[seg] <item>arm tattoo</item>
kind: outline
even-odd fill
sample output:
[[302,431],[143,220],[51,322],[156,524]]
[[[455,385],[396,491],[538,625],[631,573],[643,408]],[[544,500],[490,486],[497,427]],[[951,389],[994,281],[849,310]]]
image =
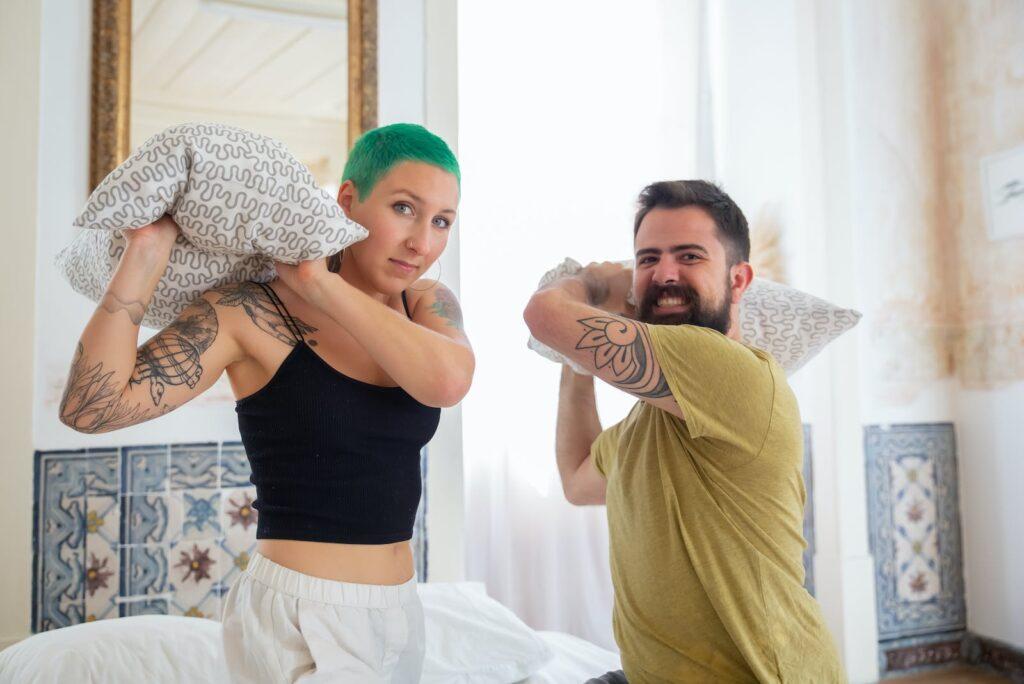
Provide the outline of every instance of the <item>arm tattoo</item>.
[[576,345],[576,350],[592,350],[597,370],[610,366],[614,384],[624,390],[644,399],[655,399],[671,396],[671,391],[661,370],[653,361],[652,343],[644,326],[633,321],[616,317],[603,316],[586,318],[578,321],[587,329]]
[[[217,288],[212,291],[222,295],[216,304],[231,307],[241,307],[258,328],[290,346],[295,346],[297,342],[289,330],[289,326],[300,331],[305,335],[317,332],[317,328],[311,326],[296,318],[278,310],[274,303],[262,288],[251,282],[241,282]],[[309,341],[310,346],[315,346],[315,342]]]
[[146,380],[150,380],[150,393],[154,406],[160,406],[167,385],[185,385],[194,390],[204,372],[199,358],[213,343],[218,333],[218,322],[215,310],[205,299],[199,298],[174,321],[140,349],[132,376],[129,381],[130,385],[137,385]]
[[449,327],[454,327],[459,330],[463,330],[463,317],[461,309],[457,300],[450,290],[442,286],[436,290],[434,303],[430,305],[430,310],[438,316],[445,319]]
[[113,382],[114,371],[104,371],[102,363],[91,364],[85,355],[83,345],[79,342],[59,409],[62,422],[82,432],[95,433],[128,427],[151,417],[140,404],[133,406],[122,398],[122,387]]
[[141,324],[147,305],[140,301],[127,302],[108,292],[102,298],[100,302],[100,306],[109,313],[114,314],[118,311],[123,310],[127,312],[132,323],[136,325]]

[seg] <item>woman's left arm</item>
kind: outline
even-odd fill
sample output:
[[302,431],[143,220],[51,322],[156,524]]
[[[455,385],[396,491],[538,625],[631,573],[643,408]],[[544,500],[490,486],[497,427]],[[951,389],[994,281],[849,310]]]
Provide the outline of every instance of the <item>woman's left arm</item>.
[[302,262],[297,266],[277,265],[278,274],[285,283],[304,299],[321,310],[350,333],[368,352],[390,377],[415,399],[428,406],[449,407],[458,403],[469,390],[475,366],[475,357],[462,327],[462,314],[457,300],[450,290],[439,283],[412,303],[412,320],[367,295],[324,267],[320,262]]

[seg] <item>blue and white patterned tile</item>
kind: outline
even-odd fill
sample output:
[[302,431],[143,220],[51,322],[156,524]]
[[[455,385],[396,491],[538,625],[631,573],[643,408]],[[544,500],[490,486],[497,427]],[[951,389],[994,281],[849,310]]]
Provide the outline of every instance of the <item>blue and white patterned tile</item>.
[[116,497],[120,492],[120,454],[118,448],[108,449],[90,449],[86,451],[89,464],[86,477],[87,496],[107,496]]
[[428,500],[427,493],[427,483],[428,453],[427,448],[422,448],[420,456],[420,463],[422,487],[422,492],[414,522],[413,533],[410,543],[412,547],[417,578],[421,582],[426,582],[428,573],[428,545],[426,521]]
[[250,465],[243,444],[236,442],[222,444],[220,454],[221,476],[221,484],[222,488],[241,487],[247,487],[251,485],[250,477],[251,473]]
[[240,540],[247,544],[255,541],[255,536],[258,520],[258,513],[253,506],[256,496],[255,487],[250,486],[221,490],[222,500],[221,527],[224,531],[226,537]]
[[155,446],[123,447],[122,452],[122,475],[121,479],[122,493],[129,494],[160,492],[166,492],[168,487],[169,459],[169,449],[166,445]]
[[813,470],[812,435],[810,425],[804,423],[803,428],[804,452],[804,459],[802,472],[806,494],[803,525],[803,533],[807,545],[803,555],[803,564],[805,572],[805,579],[804,586],[811,595],[815,595],[814,572],[814,559],[816,547],[814,524],[814,516],[813,493],[814,489]]
[[81,623],[84,619],[85,581],[86,483],[89,466],[88,455],[83,451],[61,451],[57,452],[36,452],[34,467],[35,500],[34,505],[33,536],[34,559],[33,572],[32,629],[37,632]]
[[244,571],[256,548],[256,534],[258,513],[252,506],[255,496],[255,487],[222,489],[222,508],[221,527],[224,531],[224,536],[221,542],[225,563],[221,580],[228,588],[240,572]]
[[172,596],[169,605],[170,614],[219,619],[221,611],[221,598],[218,586],[227,564],[218,539],[209,539],[200,541],[183,541],[173,547],[170,552],[171,572],[171,582],[170,589]]
[[[62,452],[37,452],[35,478],[37,495],[34,528],[33,631],[39,631],[117,615],[166,614],[199,615],[219,619],[223,595],[247,565],[256,548],[257,511],[252,506],[255,494],[244,449],[238,442],[221,445],[144,446]],[[413,543],[419,577],[427,580],[426,486],[416,520]],[[425,449],[420,460],[425,482],[427,453]]]
[[168,615],[168,599],[164,598],[146,599],[134,598],[119,603],[121,617],[128,617],[140,615]]
[[179,535],[182,527],[181,518],[181,507],[173,507],[171,495],[163,494],[138,494],[121,496],[121,542],[126,545],[155,544],[172,542]]
[[942,583],[938,573],[939,560],[936,533],[936,521],[937,513],[934,500],[935,484],[934,464],[929,458],[915,455],[898,457],[890,464],[892,485],[894,493],[892,511],[894,527],[895,557],[897,576],[897,595],[904,601],[930,601],[939,595]]
[[85,578],[85,621],[118,617],[119,611],[116,600],[120,590],[120,558],[119,525],[120,509],[116,496],[96,496],[87,498],[86,505]]
[[180,525],[171,531],[171,539],[176,542],[182,540],[202,540],[220,537],[222,533],[221,522],[221,507],[222,489],[193,489],[172,491],[169,501],[171,516],[176,521],[180,520]]
[[881,641],[963,629],[966,624],[954,434],[952,423],[865,427],[870,539],[876,566],[876,595],[879,637]]
[[168,545],[133,545],[121,547],[121,584],[119,593],[122,598],[133,598],[141,596],[162,595],[169,590]]
[[200,444],[192,444],[170,445],[170,486],[171,490],[195,488],[217,488],[220,482],[219,447],[217,443],[204,443]]

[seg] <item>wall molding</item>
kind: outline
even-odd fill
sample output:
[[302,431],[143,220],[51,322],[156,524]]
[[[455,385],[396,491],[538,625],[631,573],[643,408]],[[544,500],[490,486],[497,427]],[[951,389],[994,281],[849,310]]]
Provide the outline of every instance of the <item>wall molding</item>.
[[968,633],[965,637],[963,650],[966,662],[972,665],[986,666],[1010,677],[1013,682],[1024,682],[1024,650],[1000,641],[972,633]]
[[880,644],[880,667],[882,679],[890,679],[923,672],[936,672],[956,666],[969,666],[998,672],[1009,677],[1013,682],[1024,683],[1024,650],[994,639],[968,632],[955,632],[888,641]]

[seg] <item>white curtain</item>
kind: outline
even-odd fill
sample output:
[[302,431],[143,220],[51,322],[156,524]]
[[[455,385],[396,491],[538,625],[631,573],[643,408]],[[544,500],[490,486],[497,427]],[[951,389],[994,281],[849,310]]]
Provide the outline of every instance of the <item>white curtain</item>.
[[[564,501],[555,465],[554,434],[559,368],[526,349],[527,332],[521,314],[542,273],[567,255],[585,261],[629,258],[632,253],[632,221],[637,193],[653,180],[692,178],[697,173],[698,33],[698,1],[637,0],[624,11],[621,2],[525,0],[513,3],[459,3],[459,153],[463,174],[459,227],[461,295],[468,333],[478,356],[473,388],[463,404],[463,442],[466,485],[466,544],[468,579],[485,581],[490,594],[507,605],[534,628],[566,631],[613,649],[610,622],[612,600],[604,507],[575,508]],[[597,394],[603,424],[607,427],[625,415],[632,400],[609,388]]]
[[564,500],[554,467],[544,468],[529,471],[536,464],[505,449],[495,460],[485,463],[476,462],[468,477],[467,508],[471,513],[467,526],[467,536],[471,541],[467,560],[469,578],[484,580],[491,595],[500,599],[535,628],[570,632],[610,649],[615,649],[611,628],[612,589],[609,571],[607,528],[604,507],[574,507]]

